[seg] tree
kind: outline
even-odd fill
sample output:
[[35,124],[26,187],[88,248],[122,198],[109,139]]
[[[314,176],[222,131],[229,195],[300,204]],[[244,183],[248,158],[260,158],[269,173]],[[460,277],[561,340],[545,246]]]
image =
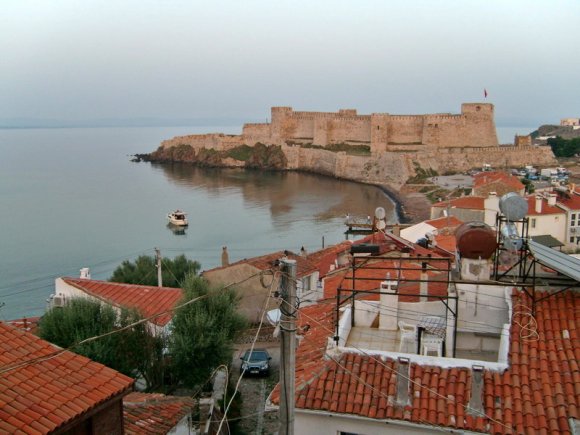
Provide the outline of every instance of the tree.
[[102,335],[112,331],[117,330],[143,319],[136,310],[122,309],[119,315],[112,306],[84,298],[73,298],[63,307],[54,307],[41,318],[39,325],[39,336],[44,339],[63,348],[68,348],[72,346],[72,351],[105,365],[129,376],[135,377],[142,376],[145,380],[149,388],[157,385],[161,382],[162,370],[162,359],[164,343],[162,338],[153,336],[148,329],[145,322],[126,330],[117,332],[80,345],[78,343],[88,338]]
[[173,318],[169,348],[171,374],[186,387],[200,386],[207,381],[213,370],[222,364],[230,365],[233,355],[233,340],[238,332],[246,327],[246,319],[236,311],[239,298],[233,289],[212,288],[206,280],[190,273],[183,282],[184,298],[180,305],[203,295],[203,298],[177,309]]
[[[126,260],[119,266],[115,270],[109,280],[113,282],[157,286],[157,270],[155,257],[143,255],[137,258],[134,263]],[[197,274],[201,266],[197,261],[189,260],[183,255],[179,255],[173,259],[165,258],[162,259],[162,275],[163,285],[167,287],[180,287],[185,276],[190,273]]]
[[547,142],[556,157],[572,157],[579,153],[580,153],[580,138],[566,139],[558,136],[555,138],[549,138]]

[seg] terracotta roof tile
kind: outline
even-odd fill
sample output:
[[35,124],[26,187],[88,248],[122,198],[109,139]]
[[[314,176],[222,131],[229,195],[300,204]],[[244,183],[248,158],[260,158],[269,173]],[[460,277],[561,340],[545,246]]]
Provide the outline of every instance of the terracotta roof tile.
[[474,180],[473,185],[474,189],[480,188],[480,187],[495,183],[500,183],[510,187],[517,191],[524,189],[525,186],[522,184],[518,177],[508,174],[504,172],[499,172],[481,172],[474,175]]
[[423,222],[430,225],[434,227],[439,230],[445,228],[452,228],[457,227],[463,224],[464,222],[454,216],[449,216],[445,217],[441,217],[436,219],[427,220]]
[[536,211],[536,196],[530,196],[525,198],[528,203],[528,215],[531,216],[543,215],[560,214],[566,214],[561,208],[554,206],[548,205],[547,200],[543,198],[541,200],[541,206],[540,213]]
[[[180,300],[183,294],[181,289],[166,287],[146,286],[77,278],[62,278],[64,282],[92,296],[118,307],[135,308],[145,317],[149,317],[157,313],[163,312],[172,309]],[[172,319],[172,313],[170,312],[154,318],[151,322],[161,326],[165,325]]]
[[484,202],[485,198],[481,197],[471,196],[465,196],[467,197],[462,197],[432,204],[432,207],[445,208],[449,206],[452,208],[468,209],[475,210],[484,210]]
[[191,413],[195,403],[193,399],[189,397],[167,396],[159,393],[154,394],[138,393],[134,392],[125,396],[123,400],[123,409],[125,429],[125,434],[134,434],[163,435],[170,432],[182,419]]
[[[5,344],[0,360],[2,374],[0,378],[0,419],[3,423],[0,428],[10,433],[20,429],[28,433],[53,431],[110,400],[120,397],[132,388],[134,380],[111,369],[82,356],[66,351],[46,359],[41,359],[55,354],[59,349],[55,346],[29,333],[0,322],[0,342]],[[101,379],[98,389],[92,381],[96,375]]]
[[[380,419],[386,418],[403,419],[420,424],[429,424],[451,428],[496,433],[557,433],[570,434],[569,417],[577,418],[580,401],[580,375],[577,352],[580,347],[578,337],[563,338],[562,330],[580,329],[580,294],[567,290],[544,300],[536,306],[537,330],[540,336],[539,341],[528,341],[522,338],[522,319],[518,312],[514,312],[510,335],[509,368],[503,372],[484,371],[483,398],[486,417],[474,417],[467,412],[471,393],[471,371],[466,368],[448,368],[410,364],[410,378],[414,381],[410,387],[411,404],[405,407],[395,406],[393,402],[396,391],[396,362],[392,359],[357,353],[343,352],[334,360],[325,355],[326,340],[334,334],[334,303],[330,300],[302,309],[300,321],[310,323],[311,327],[302,340],[297,352],[296,406],[303,409],[323,410]],[[531,307],[529,299],[523,292],[513,292],[513,306]],[[271,394],[271,401],[278,404],[279,392],[278,385]],[[547,335],[547,330],[555,332],[550,339]],[[546,294],[536,293],[538,299]],[[309,400],[319,397],[327,400]]]

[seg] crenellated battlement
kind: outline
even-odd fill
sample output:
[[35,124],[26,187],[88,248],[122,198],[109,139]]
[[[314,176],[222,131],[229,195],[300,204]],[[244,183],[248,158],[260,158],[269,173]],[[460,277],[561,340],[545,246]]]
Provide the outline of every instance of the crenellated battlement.
[[[197,135],[181,138],[176,142],[189,143],[195,146],[205,144],[209,147],[223,148],[239,142],[252,145],[257,142],[278,145],[307,142],[323,146],[335,143],[370,143],[372,153],[380,153],[410,146],[415,149],[486,148],[499,146],[493,117],[494,107],[490,103],[463,103],[460,114],[445,113],[423,114],[401,114],[377,113],[359,115],[356,109],[341,109],[337,112],[318,112],[294,111],[292,107],[287,106],[271,107],[271,123],[248,123],[244,125],[242,135],[230,138],[217,134]],[[177,143],[173,140],[169,143],[164,142],[162,146],[171,146]]]

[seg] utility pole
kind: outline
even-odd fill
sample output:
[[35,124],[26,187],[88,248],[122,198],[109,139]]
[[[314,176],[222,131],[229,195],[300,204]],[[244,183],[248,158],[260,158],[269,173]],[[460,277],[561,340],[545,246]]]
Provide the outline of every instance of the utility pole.
[[295,336],[296,324],[296,269],[297,271],[296,261],[285,258],[280,261],[282,274],[280,289],[282,301],[280,308],[281,313],[280,324],[281,337],[280,376],[280,424],[279,435],[294,435],[295,387],[295,358],[296,340]]
[[162,281],[162,270],[161,268],[162,260],[159,248],[155,248],[156,262],[157,271],[158,283],[158,287],[162,287],[163,286]]

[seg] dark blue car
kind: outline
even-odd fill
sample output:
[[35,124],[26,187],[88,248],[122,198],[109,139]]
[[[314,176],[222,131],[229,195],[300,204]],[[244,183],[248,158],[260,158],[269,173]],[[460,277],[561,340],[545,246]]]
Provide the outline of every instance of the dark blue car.
[[270,363],[271,357],[266,349],[254,349],[253,351],[247,350],[244,354],[240,359],[242,360],[240,369],[240,373],[244,374],[269,375],[270,367]]

